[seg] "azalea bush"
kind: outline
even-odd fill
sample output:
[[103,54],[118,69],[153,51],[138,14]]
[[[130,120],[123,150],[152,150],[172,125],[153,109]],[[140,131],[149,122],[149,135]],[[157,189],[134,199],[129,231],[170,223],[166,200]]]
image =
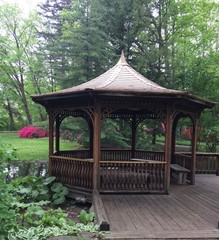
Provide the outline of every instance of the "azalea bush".
[[[219,145],[219,128],[217,127],[213,127],[209,129],[204,128],[200,127],[197,128],[198,132],[198,137],[197,139],[198,143],[203,142],[205,145],[205,150],[211,152],[216,152],[218,143]],[[191,139],[192,137],[193,128],[191,127],[187,128],[181,133],[188,139]]]
[[26,126],[24,127],[20,130],[19,130],[18,134],[20,138],[39,138],[48,137],[48,131],[45,130],[41,128],[33,126]]
[[[192,137],[193,132],[193,128],[191,127],[187,127],[189,128],[184,129],[182,133],[186,138],[190,140]],[[204,128],[200,127],[197,128],[198,134],[198,139],[196,140],[200,141],[204,141],[204,137],[205,133],[206,130]]]
[[70,141],[74,141],[75,139],[75,137],[73,133],[71,132],[73,131],[65,130],[64,131],[63,130],[61,134],[62,138],[62,139]]

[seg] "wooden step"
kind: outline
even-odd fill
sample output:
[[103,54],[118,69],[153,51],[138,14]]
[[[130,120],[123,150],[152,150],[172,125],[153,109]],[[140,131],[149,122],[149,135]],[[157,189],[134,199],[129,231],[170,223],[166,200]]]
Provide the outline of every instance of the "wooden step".
[[131,240],[138,239],[138,240],[143,239],[149,240],[150,239],[173,239],[187,240],[190,239],[200,239],[198,240],[204,239],[211,240],[219,239],[219,230],[215,229],[216,230],[167,230],[151,232],[149,231],[124,231],[120,232],[104,233],[101,235],[102,239],[107,240],[114,240],[114,239],[118,240],[127,239]]

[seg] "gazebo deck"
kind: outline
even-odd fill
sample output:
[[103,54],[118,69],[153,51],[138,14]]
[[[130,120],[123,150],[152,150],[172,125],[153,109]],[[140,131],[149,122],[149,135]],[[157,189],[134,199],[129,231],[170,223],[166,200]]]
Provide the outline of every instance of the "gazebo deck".
[[219,239],[219,232],[218,228],[219,216],[219,177],[211,175],[196,175],[196,185],[171,185],[169,195],[101,195],[103,203],[110,225],[110,234],[105,234],[104,239]]

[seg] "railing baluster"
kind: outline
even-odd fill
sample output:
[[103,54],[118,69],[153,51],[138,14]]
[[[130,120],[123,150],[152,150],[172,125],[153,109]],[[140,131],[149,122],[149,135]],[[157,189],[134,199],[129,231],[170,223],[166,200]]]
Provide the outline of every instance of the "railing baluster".
[[[218,153],[199,153],[199,151],[196,155],[196,173],[201,174],[216,174],[216,160],[219,155]],[[186,168],[190,169],[191,155],[191,153],[175,153],[174,158],[176,163]]]
[[57,180],[62,182],[63,184],[67,184],[72,186],[73,187],[81,187],[87,189],[92,189],[92,180],[93,162],[89,160],[83,159],[79,159],[53,155],[53,156],[50,157],[52,162],[52,176],[56,176]]
[[164,193],[164,182],[163,184],[164,179],[163,175],[166,162],[159,162],[153,163],[147,162],[125,161],[101,161],[101,178],[103,182],[99,185],[101,186],[100,191],[107,192],[107,191],[114,192],[118,191],[129,192],[157,192]]

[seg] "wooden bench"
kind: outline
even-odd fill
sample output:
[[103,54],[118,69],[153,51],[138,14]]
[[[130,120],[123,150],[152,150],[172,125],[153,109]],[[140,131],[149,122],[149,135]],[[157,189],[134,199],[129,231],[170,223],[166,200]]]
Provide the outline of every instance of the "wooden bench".
[[177,184],[186,184],[187,178],[187,174],[191,171],[177,164],[170,164],[171,173],[171,177],[175,180]]

